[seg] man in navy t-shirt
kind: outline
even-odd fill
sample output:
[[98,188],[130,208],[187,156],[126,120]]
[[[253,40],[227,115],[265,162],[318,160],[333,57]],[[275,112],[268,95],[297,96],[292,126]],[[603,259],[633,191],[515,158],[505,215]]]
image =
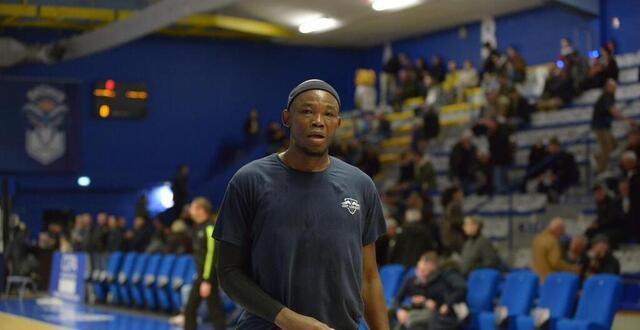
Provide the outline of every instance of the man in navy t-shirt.
[[360,319],[364,317],[370,329],[389,329],[381,285],[375,259],[375,240],[386,232],[379,196],[374,184],[368,176],[356,168],[328,155],[328,148],[340,123],[340,102],[336,90],[321,80],[308,80],[299,85],[290,93],[288,104],[282,115],[283,124],[290,129],[290,147],[285,152],[268,156],[250,163],[238,171],[230,181],[221,206],[215,231],[218,274],[223,288],[230,297],[244,308],[245,312],[238,324],[238,329],[357,329]]

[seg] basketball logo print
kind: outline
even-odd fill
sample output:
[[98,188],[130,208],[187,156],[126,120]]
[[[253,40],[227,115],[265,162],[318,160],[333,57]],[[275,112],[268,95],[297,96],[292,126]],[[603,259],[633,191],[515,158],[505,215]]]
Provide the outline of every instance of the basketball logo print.
[[341,204],[342,207],[347,209],[351,215],[355,214],[356,211],[360,210],[360,206],[358,201],[354,199],[350,198],[344,198],[344,200]]

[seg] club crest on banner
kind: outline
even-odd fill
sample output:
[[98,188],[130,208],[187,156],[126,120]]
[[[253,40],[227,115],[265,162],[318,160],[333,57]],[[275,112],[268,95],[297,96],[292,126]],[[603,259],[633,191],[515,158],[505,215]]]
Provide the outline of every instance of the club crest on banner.
[[28,127],[26,128],[25,145],[26,153],[39,163],[46,166],[57,160],[65,154],[66,150],[66,132],[64,127],[66,115],[69,110],[65,102],[66,96],[64,92],[48,85],[39,85],[28,91],[26,96],[29,101],[22,107],[28,119]]

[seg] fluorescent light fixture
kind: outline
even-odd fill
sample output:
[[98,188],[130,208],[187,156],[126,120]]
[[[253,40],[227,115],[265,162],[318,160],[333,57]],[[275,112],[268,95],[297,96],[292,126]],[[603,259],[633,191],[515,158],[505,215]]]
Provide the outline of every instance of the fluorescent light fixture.
[[82,187],[86,187],[90,185],[91,183],[91,181],[89,177],[85,176],[82,176],[77,179],[77,184]]
[[373,0],[371,5],[374,10],[379,11],[396,11],[404,9],[418,5],[424,1],[422,0]]
[[328,31],[339,27],[340,23],[336,19],[327,17],[320,17],[305,22],[299,25],[299,32],[304,34],[313,33],[319,33]]

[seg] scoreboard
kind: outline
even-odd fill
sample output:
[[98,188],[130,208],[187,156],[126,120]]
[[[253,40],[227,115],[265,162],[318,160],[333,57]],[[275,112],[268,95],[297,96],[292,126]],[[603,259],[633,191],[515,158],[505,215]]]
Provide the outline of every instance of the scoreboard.
[[112,80],[106,80],[95,83],[93,91],[94,101],[94,112],[98,118],[105,119],[143,119],[147,114],[147,103],[148,93],[145,83],[133,82],[120,82]]

